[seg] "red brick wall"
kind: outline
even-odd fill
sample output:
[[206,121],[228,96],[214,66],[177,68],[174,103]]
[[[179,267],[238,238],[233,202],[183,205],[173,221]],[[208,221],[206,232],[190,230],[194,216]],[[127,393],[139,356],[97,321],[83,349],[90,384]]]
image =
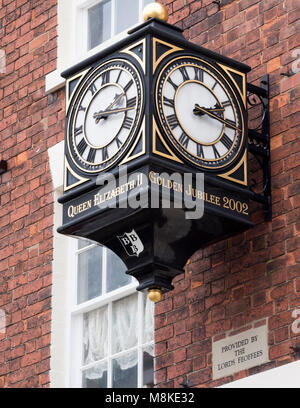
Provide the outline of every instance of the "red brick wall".
[[[300,0],[222,0],[224,6],[218,12],[218,6],[210,0],[163,0],[170,13],[169,21],[184,29],[184,36],[193,42],[250,65],[252,69],[247,81],[258,85],[263,74],[270,74],[272,188],[273,192],[273,221],[266,223],[263,219],[263,208],[257,205],[252,205],[252,217],[256,227],[244,233],[199,251],[188,261],[184,274],[176,278],[175,290],[165,295],[164,299],[156,306],[155,332],[156,344],[156,382],[159,387],[179,387],[183,381],[192,387],[197,386],[211,387],[291,362],[295,359],[290,348],[300,341],[300,336],[292,332],[291,327],[293,320],[292,311],[300,306],[300,141],[300,95],[300,73],[287,78],[281,74],[288,72],[294,60],[292,52],[300,47]],[[248,329],[251,325],[267,323],[269,334],[269,362],[259,367],[240,372],[224,379],[212,381],[212,341],[227,333]]]
[[5,310],[7,321],[7,329],[5,334],[0,334],[0,387],[37,387],[48,386],[49,382],[50,333],[51,323],[51,279],[53,206],[52,185],[49,169],[47,149],[63,139],[64,98],[62,92],[45,96],[45,75],[56,69],[56,0],[43,1],[11,0],[1,0],[0,5],[0,49],[6,52],[6,74],[0,74],[0,159],[8,161],[8,172],[0,177],[0,193],[1,197],[0,218],[0,309]]
[[[267,321],[269,329],[270,355],[271,362],[261,367],[262,371],[294,360],[289,348],[300,340],[291,332],[291,311],[300,305],[300,217],[300,143],[297,137],[300,125],[300,73],[289,78],[281,75],[291,67],[293,50],[300,46],[300,20],[298,0],[259,0],[222,1],[227,4],[220,12],[212,0],[160,0],[166,4],[170,12],[170,22],[183,27],[186,38],[226,55],[247,63],[253,68],[248,80],[257,84],[263,74],[269,72],[271,83],[271,115],[273,204],[274,218],[272,223],[263,223],[262,208],[255,205],[253,217],[257,225],[251,231],[197,252],[188,263],[185,274],[177,277],[174,291],[169,293],[156,307],[156,379],[159,386],[178,386],[184,379],[191,386],[213,386],[222,383],[211,381],[211,351],[212,337],[221,335],[225,332],[246,327],[253,322]],[[63,139],[64,113],[64,90],[45,96],[45,75],[56,68],[56,0],[43,1],[11,0],[0,0],[0,49],[5,51],[7,59],[6,74],[0,74],[0,159],[8,160],[8,172],[0,177],[1,206],[0,211],[0,308],[6,312],[8,326],[5,334],[0,334],[0,387],[36,387],[49,386],[49,370],[51,314],[51,283],[53,199],[47,149]],[[240,377],[258,370],[251,369],[233,376]]]

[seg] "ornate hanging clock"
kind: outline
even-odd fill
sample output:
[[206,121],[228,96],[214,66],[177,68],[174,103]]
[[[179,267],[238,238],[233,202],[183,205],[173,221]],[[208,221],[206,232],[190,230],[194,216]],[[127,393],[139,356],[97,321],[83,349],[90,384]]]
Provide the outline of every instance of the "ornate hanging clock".
[[[252,226],[249,216],[249,199],[253,197],[248,185],[247,159],[248,153],[247,105],[246,101],[247,85],[246,78],[249,67],[191,43],[184,39],[181,30],[155,18],[151,18],[128,33],[129,36],[62,74],[66,79],[66,96],[65,177],[64,194],[59,200],[63,205],[63,224],[58,230],[63,234],[87,238],[107,246],[121,257],[128,268],[127,272],[139,280],[139,289],[171,290],[173,277],[182,272],[187,259],[200,247],[245,230]],[[166,192],[174,202],[175,193],[193,197],[204,205],[203,215],[195,219],[186,219],[187,206],[168,208],[161,204]],[[113,177],[115,185],[109,187],[98,182],[99,175],[105,178]],[[151,206],[153,186],[158,192],[158,206]],[[204,185],[200,188],[194,184],[199,173],[204,173]],[[183,185],[186,174],[191,175],[190,185]],[[128,195],[135,198],[137,205],[129,204]],[[126,180],[118,171],[126,166]],[[171,180],[175,173],[183,182]],[[141,196],[145,199],[142,204],[136,199]]]

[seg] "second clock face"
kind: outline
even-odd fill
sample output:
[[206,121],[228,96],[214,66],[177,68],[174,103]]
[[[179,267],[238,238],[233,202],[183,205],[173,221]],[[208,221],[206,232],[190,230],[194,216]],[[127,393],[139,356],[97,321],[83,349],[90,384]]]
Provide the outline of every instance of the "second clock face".
[[68,129],[68,146],[73,161],[78,168],[87,173],[97,173],[106,169],[122,156],[130,143],[139,123],[143,102],[142,83],[138,72],[130,62],[119,59],[108,62],[96,69],[85,81],[82,86],[73,109],[70,114],[70,119]]
[[197,166],[212,170],[227,167],[238,155],[244,140],[244,122],[243,113],[238,98],[229,83],[221,72],[208,62],[194,57],[180,57],[171,61],[161,72],[157,81],[156,90],[156,103],[158,115],[165,132],[173,144],[184,157]]

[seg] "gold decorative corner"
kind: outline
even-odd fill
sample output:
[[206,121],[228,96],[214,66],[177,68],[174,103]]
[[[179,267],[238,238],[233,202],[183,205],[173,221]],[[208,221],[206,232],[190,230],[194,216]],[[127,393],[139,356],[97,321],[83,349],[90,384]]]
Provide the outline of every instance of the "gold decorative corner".
[[[183,164],[183,161],[180,160],[169,147],[160,133],[155,120],[153,116],[153,143],[152,150],[154,154],[158,155],[173,161]],[[165,153],[158,150],[157,147],[157,136],[163,145],[166,151]]]
[[[142,68],[145,75],[146,75],[146,40],[145,38],[142,40],[137,42],[122,50],[121,49],[121,53],[126,53],[130,55],[134,58],[135,58]],[[143,59],[142,59],[134,52],[131,50],[139,46],[142,46],[143,48]]]
[[[125,164],[145,154],[146,152],[146,143],[145,124],[145,116],[144,118],[140,130],[137,137],[129,151],[125,157],[119,165],[120,166]],[[139,153],[133,154],[139,142],[140,140],[142,143],[142,149]]]
[[[66,80],[66,114],[67,114],[69,109],[71,100],[73,96],[78,88],[80,84],[82,79],[87,73],[90,69],[90,68],[87,69],[81,72]],[[70,92],[70,83],[76,79],[78,80],[72,92]]]
[[[156,38],[153,38],[153,75],[155,72],[157,67],[162,60],[167,56],[172,53],[179,51],[183,50],[182,49],[174,45],[163,41]],[[161,44],[170,49],[168,50],[161,55],[161,56],[157,58],[157,48],[156,50],[157,44]]]
[[[247,151],[246,149],[242,158],[238,164],[232,169],[228,172],[223,174],[219,174],[218,176],[236,183],[241,184],[246,186],[248,185],[248,181],[247,162]],[[241,180],[236,177],[234,177],[234,173],[241,169],[242,165],[244,167],[243,170],[243,179]]]
[[[65,165],[64,172],[64,192],[69,190],[75,187],[84,183],[90,180],[76,174],[70,166],[66,157],[65,157],[64,161]],[[67,181],[68,172],[77,180],[75,183],[68,185],[68,179]]]
[[[245,108],[247,107],[247,100],[246,81],[246,74],[243,73],[239,71],[219,63],[218,64],[227,74],[233,82],[241,97],[243,101]],[[242,77],[242,91],[240,88],[232,74],[236,74]]]

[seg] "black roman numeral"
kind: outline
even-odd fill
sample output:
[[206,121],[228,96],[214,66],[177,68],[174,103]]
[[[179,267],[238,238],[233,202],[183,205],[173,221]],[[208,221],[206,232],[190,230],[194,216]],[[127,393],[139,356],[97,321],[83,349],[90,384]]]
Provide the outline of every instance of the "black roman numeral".
[[102,74],[101,78],[102,76],[102,86],[108,83],[109,83],[110,79],[110,71],[108,71],[110,70],[106,71]]
[[212,145],[214,154],[216,159],[221,157],[217,149],[216,149],[215,145]]
[[169,77],[167,81],[168,82],[171,84],[175,91],[177,91],[178,87],[172,80],[170,77]]
[[123,71],[124,70],[120,70],[117,78],[116,83],[118,83],[120,79],[121,75]]
[[194,68],[195,75],[194,80],[199,80],[197,81],[203,82],[203,70],[199,69],[201,68],[195,67]]
[[133,83],[133,80],[131,79],[124,88],[124,90],[127,94],[128,89],[129,90]]
[[204,154],[203,147],[201,144],[197,144],[197,156],[201,158],[205,158]]
[[236,123],[233,121],[229,119],[226,119],[226,122],[230,123],[232,126],[236,127]]
[[82,106],[81,104],[78,111],[81,111],[85,112],[87,108]]
[[172,115],[167,116],[167,120],[172,130],[178,126],[179,125],[178,120],[176,114],[172,114]]
[[218,83],[216,80],[212,88],[211,88],[213,91]]
[[133,122],[133,118],[127,117],[126,117],[123,123],[123,126],[124,128],[129,130],[131,127]]
[[179,139],[179,142],[186,148],[188,147],[189,141],[189,137],[184,133],[183,132]]
[[75,137],[76,137],[83,132],[83,127],[82,125],[79,127],[74,129],[74,133]]
[[102,161],[104,161],[108,159],[109,157],[108,153],[108,149],[106,145],[102,150]]
[[93,84],[88,88],[89,90],[89,92],[90,90],[93,96],[97,91],[97,89],[95,83],[91,83]]
[[179,69],[182,75],[183,79],[183,81],[188,81],[190,79],[188,73],[186,69],[186,67],[182,66],[184,67],[180,67]]
[[121,141],[117,136],[115,140],[116,141],[118,149],[122,146],[122,142]]
[[83,137],[77,146],[77,149],[80,155],[82,156],[87,147],[87,144],[84,138]]
[[96,151],[96,149],[90,148],[90,149],[87,159],[88,162],[94,163],[95,159]]
[[223,102],[222,103],[223,107],[231,106],[231,102],[228,100]]
[[168,106],[174,109],[175,105],[174,100],[172,99],[170,99],[166,97],[164,97],[163,102],[164,100],[164,105]]
[[134,97],[132,98],[127,101],[127,107],[134,107],[136,104],[136,97]]
[[230,149],[233,143],[233,142],[224,132],[224,134],[220,140],[223,144],[228,150]]
[[199,81],[202,82],[203,82],[203,70],[200,69],[196,67],[194,67],[195,74],[195,78],[194,79]]

